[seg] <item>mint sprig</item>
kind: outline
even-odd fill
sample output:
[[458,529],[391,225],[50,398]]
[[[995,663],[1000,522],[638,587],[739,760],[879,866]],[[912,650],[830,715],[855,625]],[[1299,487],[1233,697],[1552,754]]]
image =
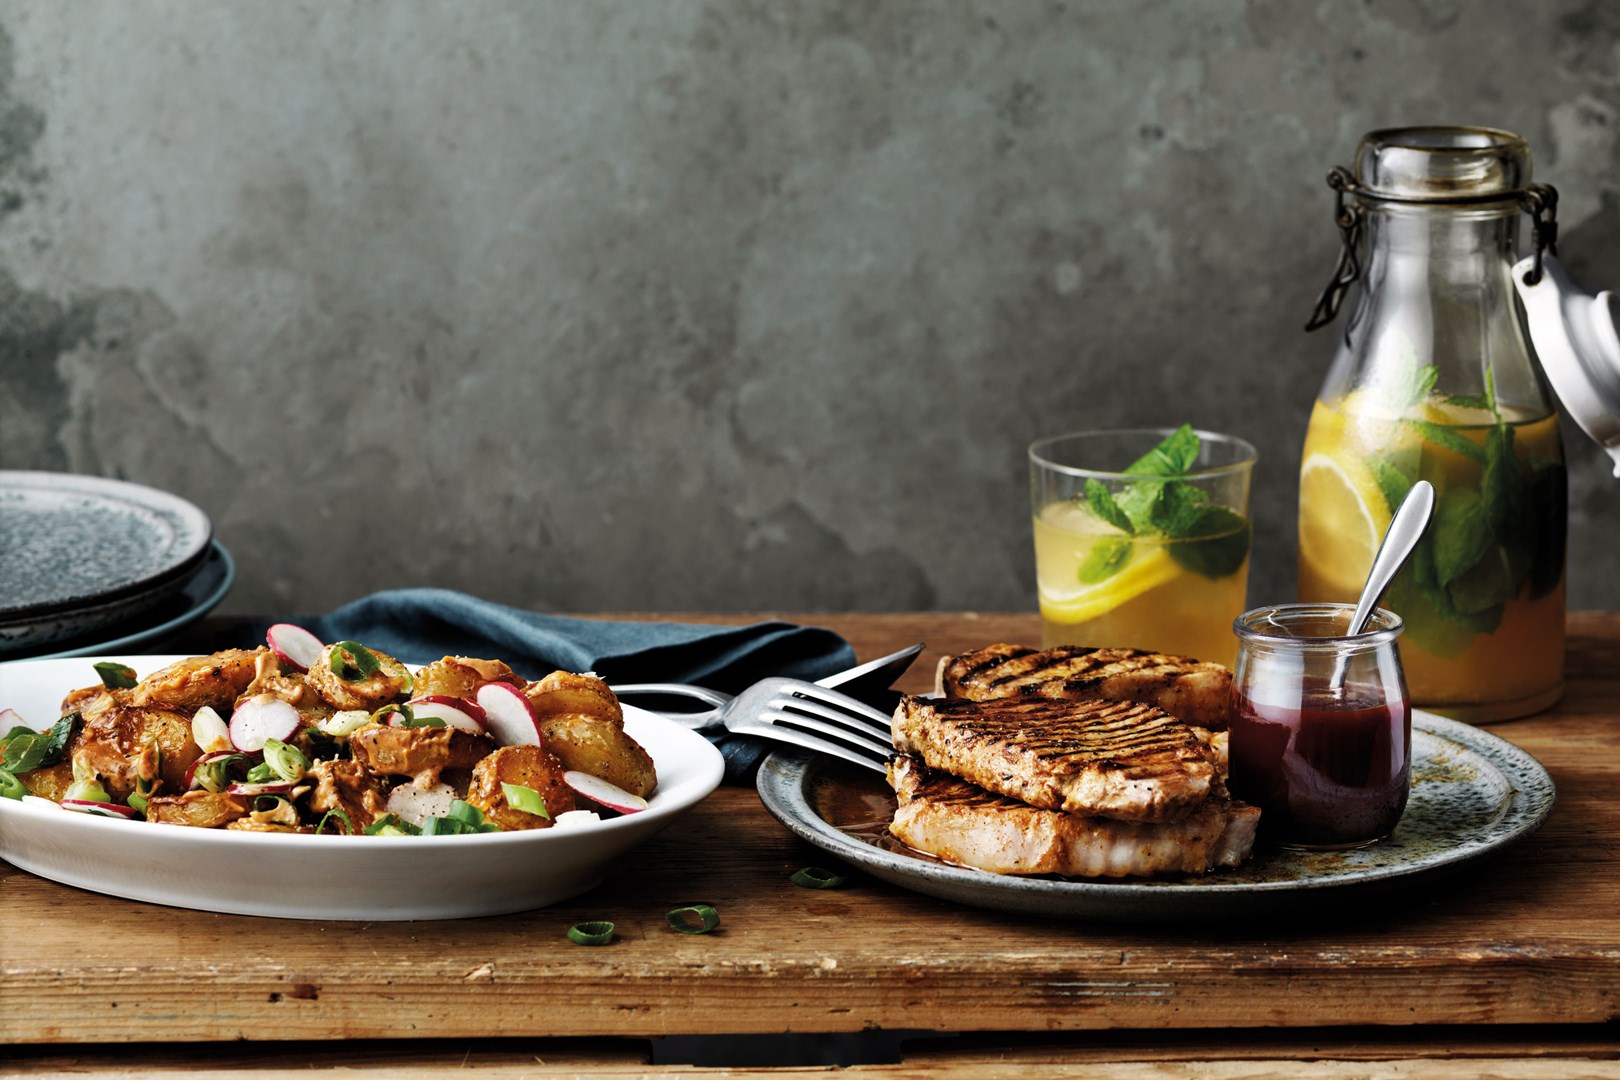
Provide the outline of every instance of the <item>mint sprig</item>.
[[1115,575],[1127,565],[1134,551],[1133,538],[1158,537],[1168,540],[1167,551],[1179,565],[1210,578],[1224,577],[1239,570],[1248,554],[1252,532],[1246,518],[1229,508],[1210,503],[1207,492],[1181,478],[1192,471],[1198,459],[1202,441],[1188,423],[1184,424],[1123,470],[1124,475],[1138,478],[1113,491],[1097,479],[1087,479],[1083,498],[1091,512],[1126,535],[1106,538],[1095,543],[1077,569],[1080,583],[1093,586]]

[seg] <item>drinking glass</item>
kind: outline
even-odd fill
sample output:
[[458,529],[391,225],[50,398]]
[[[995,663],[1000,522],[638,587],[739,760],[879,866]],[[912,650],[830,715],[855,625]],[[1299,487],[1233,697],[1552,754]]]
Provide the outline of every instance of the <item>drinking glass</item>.
[[1043,647],[1065,644],[1138,648],[1230,664],[1235,654],[1231,623],[1245,608],[1250,546],[1249,497],[1255,448],[1240,438],[1183,427],[1080,432],[1039,439],[1029,447],[1033,528]]

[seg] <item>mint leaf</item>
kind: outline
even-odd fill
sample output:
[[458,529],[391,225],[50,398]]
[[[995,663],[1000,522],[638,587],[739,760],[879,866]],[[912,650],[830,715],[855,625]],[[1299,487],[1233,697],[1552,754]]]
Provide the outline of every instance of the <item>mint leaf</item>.
[[1484,448],[1452,428],[1422,420],[1406,420],[1426,441],[1464,456],[1481,465],[1485,464],[1486,458]]
[[13,728],[5,737],[0,755],[0,767],[12,773],[22,773],[57,763],[61,758],[66,746],[80,722],[80,713],[74,712],[62,716],[48,732],[40,733],[24,728]]
[[1094,545],[1078,567],[1078,580],[1083,584],[1090,585],[1099,583],[1114,575],[1128,563],[1133,549],[1132,541],[1121,538],[1105,538]]
[[1484,396],[1472,395],[1451,395],[1444,399],[1447,404],[1484,411],[1493,411],[1491,404]]
[[1386,407],[1397,414],[1428,398],[1438,381],[1439,374],[1438,367],[1432,364],[1419,366],[1415,364],[1398,375],[1381,382],[1376,393]]
[[1243,564],[1249,552],[1251,536],[1251,526],[1243,516],[1226,507],[1207,503],[1189,509],[1179,525],[1183,531],[1166,546],[1169,554],[1180,565],[1207,578],[1221,578],[1236,572]]
[[1126,475],[1167,477],[1184,475],[1190,471],[1197,460],[1200,447],[1200,439],[1190,425],[1184,423],[1148,452],[1123,470]]
[[1400,468],[1384,458],[1373,458],[1368,463],[1389,509],[1393,512],[1398,509],[1409,493],[1413,483]]
[[1149,507],[1149,519],[1153,527],[1162,534],[1173,539],[1197,535],[1200,527],[1197,516],[1200,508],[1208,503],[1208,496],[1204,491],[1183,481],[1172,480],[1160,485]]
[[1121,509],[1106,486],[1096,479],[1087,479],[1084,487],[1087,504],[1095,515],[1129,535],[1134,535],[1136,530],[1127,514]]
[[1494,537],[1487,510],[1478,492],[1465,488],[1454,488],[1446,492],[1437,502],[1433,525],[1435,583],[1446,587],[1474,567],[1494,544]]

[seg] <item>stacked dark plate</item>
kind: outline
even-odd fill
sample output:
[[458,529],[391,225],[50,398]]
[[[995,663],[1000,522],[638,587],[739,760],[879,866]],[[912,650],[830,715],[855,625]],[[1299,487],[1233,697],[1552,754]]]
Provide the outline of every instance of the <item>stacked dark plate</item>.
[[235,565],[225,548],[214,539],[210,518],[194,505],[171,494],[137,484],[77,474],[0,470],[0,660],[131,652],[202,617],[225,597],[235,579]]

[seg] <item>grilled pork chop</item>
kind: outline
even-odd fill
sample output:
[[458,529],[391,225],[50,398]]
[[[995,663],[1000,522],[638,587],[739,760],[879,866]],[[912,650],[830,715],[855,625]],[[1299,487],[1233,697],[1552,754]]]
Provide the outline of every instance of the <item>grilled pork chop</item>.
[[1233,674],[1222,665],[1138,649],[1061,646],[1045,650],[1003,643],[942,660],[939,671],[939,689],[945,696],[979,701],[1034,696],[1072,700],[1104,699],[1145,702],[1190,723],[1220,731],[1228,726]]
[[935,700],[904,696],[892,719],[895,748],[918,755],[927,765],[1038,808],[1137,821],[1172,821],[1190,814],[1208,798],[1217,771],[1212,756],[1192,728],[1155,707],[1132,702],[1055,700],[1041,697],[986,702]]
[[1035,808],[929,768],[915,757],[900,754],[890,763],[889,778],[899,804],[890,832],[909,846],[956,864],[1004,874],[1054,874],[1085,877],[1128,877],[1200,872],[1239,865],[1252,850],[1260,814],[1258,808],[1222,799],[1209,801],[1185,819],[1166,823],[1131,823]]

